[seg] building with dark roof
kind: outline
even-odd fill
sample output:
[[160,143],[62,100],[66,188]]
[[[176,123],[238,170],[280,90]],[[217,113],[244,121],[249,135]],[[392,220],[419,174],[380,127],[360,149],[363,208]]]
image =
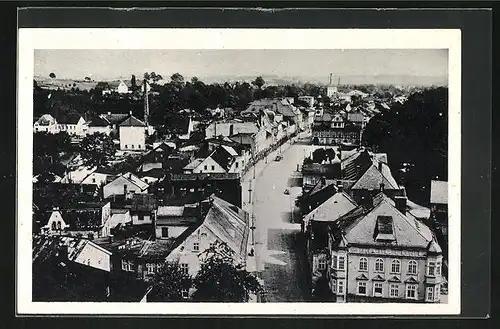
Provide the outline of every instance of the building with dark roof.
[[112,125],[110,121],[103,115],[99,116],[96,116],[92,118],[88,124],[88,128],[87,132],[88,134],[101,133],[108,135],[110,135],[112,130]]
[[436,303],[440,301],[440,287],[445,280],[442,275],[442,251],[432,231],[408,211],[406,197],[397,197],[393,200],[381,192],[374,197],[371,204],[360,205],[334,221],[330,228],[328,243],[329,257],[326,266],[326,277],[337,302],[376,301],[390,300],[396,302],[403,301]]
[[66,132],[70,135],[82,137],[86,135],[88,128],[87,124],[84,119],[80,114],[76,113],[67,113],[60,115],[57,119],[57,124],[59,132]]

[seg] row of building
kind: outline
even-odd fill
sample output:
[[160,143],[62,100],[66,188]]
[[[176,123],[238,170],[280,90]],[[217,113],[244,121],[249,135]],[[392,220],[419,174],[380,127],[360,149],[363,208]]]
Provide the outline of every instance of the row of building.
[[408,200],[404,187],[398,185],[391,173],[386,154],[375,154],[363,148],[351,151],[340,151],[341,158],[329,164],[309,164],[303,166],[303,193],[298,202],[303,213],[302,230],[305,234],[307,255],[310,266],[311,282],[316,294],[338,302],[378,302],[382,301],[397,302],[440,302],[441,287],[446,284],[443,255],[437,236],[429,227],[442,207],[425,208]]
[[[40,301],[47,300],[54,301],[53,293],[63,300],[71,300],[75,287],[79,289],[78,301],[147,301],[152,289],[152,279],[167,261],[176,263],[184,273],[194,277],[199,270],[209,248],[217,248],[230,255],[236,264],[246,265],[252,247],[248,239],[250,227],[248,214],[239,208],[215,196],[211,196],[201,202],[179,206],[162,206],[157,208],[151,218],[137,216],[143,202],[119,205],[114,202],[103,202],[96,209],[103,217],[86,229],[95,230],[98,226],[101,231],[100,237],[89,238],[73,231],[81,227],[82,215],[76,215],[73,209],[59,209],[52,212],[42,232],[33,236],[33,255],[34,277],[38,284],[34,285],[34,300]],[[126,230],[117,226],[111,230],[113,236],[105,231],[109,222],[117,223],[131,226]],[[182,292],[184,298],[188,298],[195,288],[187,286]],[[65,287],[66,291],[57,291],[53,285],[42,287],[50,281],[57,287]]]

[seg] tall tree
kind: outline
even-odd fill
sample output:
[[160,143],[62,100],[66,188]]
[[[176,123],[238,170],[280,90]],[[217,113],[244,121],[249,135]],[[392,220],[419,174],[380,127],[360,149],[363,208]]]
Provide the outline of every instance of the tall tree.
[[264,78],[263,80],[262,76],[259,76],[251,83],[257,87],[257,88],[262,89],[262,88],[265,83]]
[[132,91],[136,91],[137,89],[137,84],[136,77],[137,76],[133,75],[131,77],[131,87]]
[[326,160],[327,156],[325,149],[321,148],[319,148],[314,151],[312,155],[312,159],[314,163],[321,163]]
[[56,77],[55,73],[51,72],[49,75],[50,78],[55,79]]
[[254,275],[248,272],[242,264],[235,264],[231,254],[227,252],[227,248],[223,245],[218,247],[213,247],[205,252],[206,257],[202,263],[200,270],[194,279],[194,285],[196,289],[192,297],[194,301],[217,302],[248,302],[251,294],[255,294],[262,291],[262,287]]
[[170,78],[173,85],[177,87],[178,88],[180,88],[184,86],[184,77],[179,73],[174,73]]
[[106,165],[111,159],[115,153],[117,149],[111,137],[105,134],[101,133],[95,133],[87,136],[81,141],[79,146],[80,150],[80,154],[82,158],[84,165],[92,167],[97,166]]
[[152,301],[163,302],[161,301],[177,302],[185,300],[182,294],[182,290],[189,290],[192,285],[192,279],[189,274],[185,273],[180,267],[179,262],[165,262],[156,274],[152,277],[153,284],[153,288],[150,295],[148,296]]

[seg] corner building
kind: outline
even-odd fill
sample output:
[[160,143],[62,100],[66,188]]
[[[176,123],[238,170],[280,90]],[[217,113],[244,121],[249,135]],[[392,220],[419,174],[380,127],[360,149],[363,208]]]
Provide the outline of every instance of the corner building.
[[381,192],[374,197],[371,205],[361,205],[341,217],[330,227],[328,241],[329,265],[327,271],[329,286],[337,302],[417,302],[440,303],[440,286],[444,280],[441,273],[442,261],[442,251],[430,229],[407,211],[406,197],[395,197],[394,201]]

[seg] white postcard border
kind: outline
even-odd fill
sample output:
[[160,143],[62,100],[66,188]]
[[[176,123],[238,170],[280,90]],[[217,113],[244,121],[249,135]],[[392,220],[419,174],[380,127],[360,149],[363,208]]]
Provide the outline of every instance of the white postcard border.
[[[153,314],[209,315],[213,314],[244,315],[260,314],[269,315],[439,315],[460,313],[460,263],[460,236],[461,128],[461,31],[457,29],[297,29],[41,29],[19,29],[18,48],[18,78],[17,155],[17,224],[16,305],[18,314],[109,314],[113,315],[132,314],[148,315]],[[32,164],[33,130],[32,125],[33,103],[34,49],[448,49],[449,125],[449,247],[449,299],[447,304],[365,303],[268,303],[264,304],[212,303],[111,303],[31,302],[32,280],[31,272],[32,200]]]

